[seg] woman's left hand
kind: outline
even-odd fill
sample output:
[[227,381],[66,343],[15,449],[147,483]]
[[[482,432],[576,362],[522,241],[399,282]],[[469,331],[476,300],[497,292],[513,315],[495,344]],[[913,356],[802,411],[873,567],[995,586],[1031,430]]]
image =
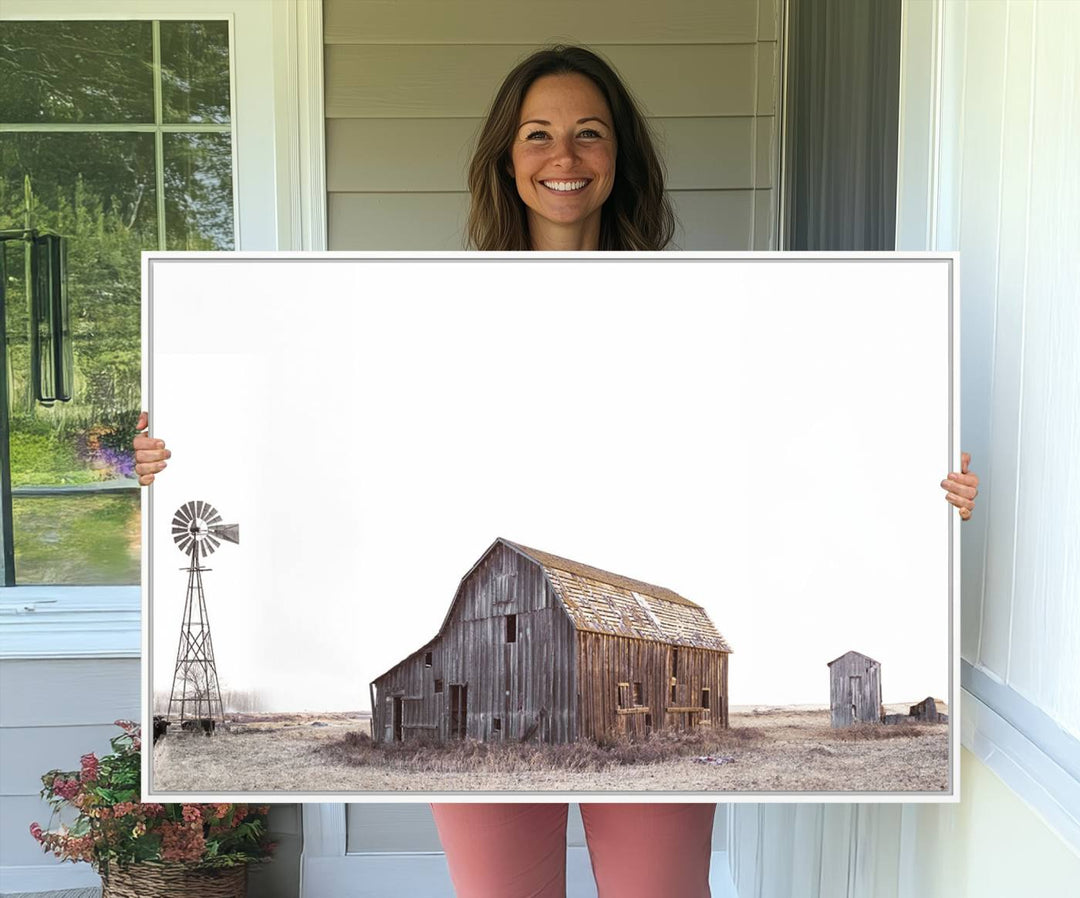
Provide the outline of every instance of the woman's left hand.
[[958,508],[961,519],[965,521],[970,519],[978,491],[979,477],[975,474],[969,472],[970,454],[965,452],[961,454],[961,472],[951,472],[947,478],[941,482],[941,487],[946,490],[946,500]]

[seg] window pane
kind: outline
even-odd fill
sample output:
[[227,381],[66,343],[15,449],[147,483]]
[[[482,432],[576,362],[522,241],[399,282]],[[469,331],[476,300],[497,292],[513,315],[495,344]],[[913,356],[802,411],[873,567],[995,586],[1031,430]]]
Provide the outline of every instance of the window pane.
[[14,498],[13,503],[13,527],[17,578],[21,584],[42,583],[84,585],[114,584],[131,585],[140,583],[140,497],[137,489],[123,494],[62,496],[42,498]]
[[166,247],[170,250],[231,250],[234,246],[231,136],[226,133],[202,133],[198,134],[164,134],[166,236]]
[[140,403],[140,250],[157,248],[153,135],[102,133],[0,133],[0,229],[33,226],[67,236],[68,292],[75,375],[73,401],[46,407],[34,402],[30,374],[30,350],[23,242],[6,242],[7,276],[6,327],[10,374],[12,485],[65,485],[132,477],[129,443]]
[[103,123],[154,122],[151,22],[147,21],[5,21],[0,32],[0,121],[8,123]]
[[163,121],[167,123],[228,123],[230,119],[230,100],[228,23],[223,21],[188,22],[164,21],[160,24],[162,80]]

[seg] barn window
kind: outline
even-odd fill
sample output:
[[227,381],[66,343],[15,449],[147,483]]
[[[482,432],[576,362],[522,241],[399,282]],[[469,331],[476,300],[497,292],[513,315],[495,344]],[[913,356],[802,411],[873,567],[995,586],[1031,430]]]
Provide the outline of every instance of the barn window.
[[426,652],[424,658],[424,664],[426,668],[430,668],[432,665],[432,652]]
[[670,688],[670,702],[674,705],[677,701],[677,685],[673,682]]
[[506,642],[511,643],[516,642],[517,629],[516,628],[516,614],[511,614],[506,617]]
[[643,695],[643,684],[640,682],[634,682],[633,687],[633,704],[636,706],[641,706],[644,704]]
[[672,660],[671,675],[673,679],[677,677],[677,666],[678,650],[676,647],[672,647],[671,656]]
[[618,708],[626,708],[630,706],[630,683],[617,683],[618,695]]
[[437,694],[441,694],[443,691],[443,679],[436,678],[434,682],[434,692]]
[[501,718],[497,717],[494,717],[492,726],[493,732],[497,733],[501,732]]
[[706,709],[710,709],[710,688],[703,688],[701,695],[701,706]]

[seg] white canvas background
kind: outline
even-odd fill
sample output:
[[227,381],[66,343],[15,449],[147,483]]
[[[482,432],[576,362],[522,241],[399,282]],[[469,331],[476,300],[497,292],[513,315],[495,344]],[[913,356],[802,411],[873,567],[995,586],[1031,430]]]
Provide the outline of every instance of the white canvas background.
[[957,462],[950,458],[948,262],[942,260],[754,258],[548,259],[443,259],[153,254],[146,334],[151,432],[166,439],[174,456],[151,490],[147,577],[151,690],[169,691],[187,577],[168,528],[174,510],[188,499],[207,499],[240,528],[241,545],[224,545],[210,560],[204,580],[220,677],[225,688],[259,691],[270,710],[367,710],[369,682],[436,635],[459,580],[497,536],[675,590],[704,606],[732,647],[730,704],[828,704],[828,661],[853,648],[882,662],[884,702],[948,696],[950,663],[949,535],[952,518],[938,483]]

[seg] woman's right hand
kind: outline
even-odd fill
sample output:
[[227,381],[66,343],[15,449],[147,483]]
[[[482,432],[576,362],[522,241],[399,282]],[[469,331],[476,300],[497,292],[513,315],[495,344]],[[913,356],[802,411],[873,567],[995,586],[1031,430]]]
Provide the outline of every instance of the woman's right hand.
[[171,457],[171,451],[165,448],[165,441],[150,437],[148,433],[142,433],[148,430],[148,413],[142,410],[136,428],[138,432],[133,441],[134,454],[136,463],[134,469],[141,486],[146,486],[152,483],[156,474],[161,472],[167,465],[166,460]]

